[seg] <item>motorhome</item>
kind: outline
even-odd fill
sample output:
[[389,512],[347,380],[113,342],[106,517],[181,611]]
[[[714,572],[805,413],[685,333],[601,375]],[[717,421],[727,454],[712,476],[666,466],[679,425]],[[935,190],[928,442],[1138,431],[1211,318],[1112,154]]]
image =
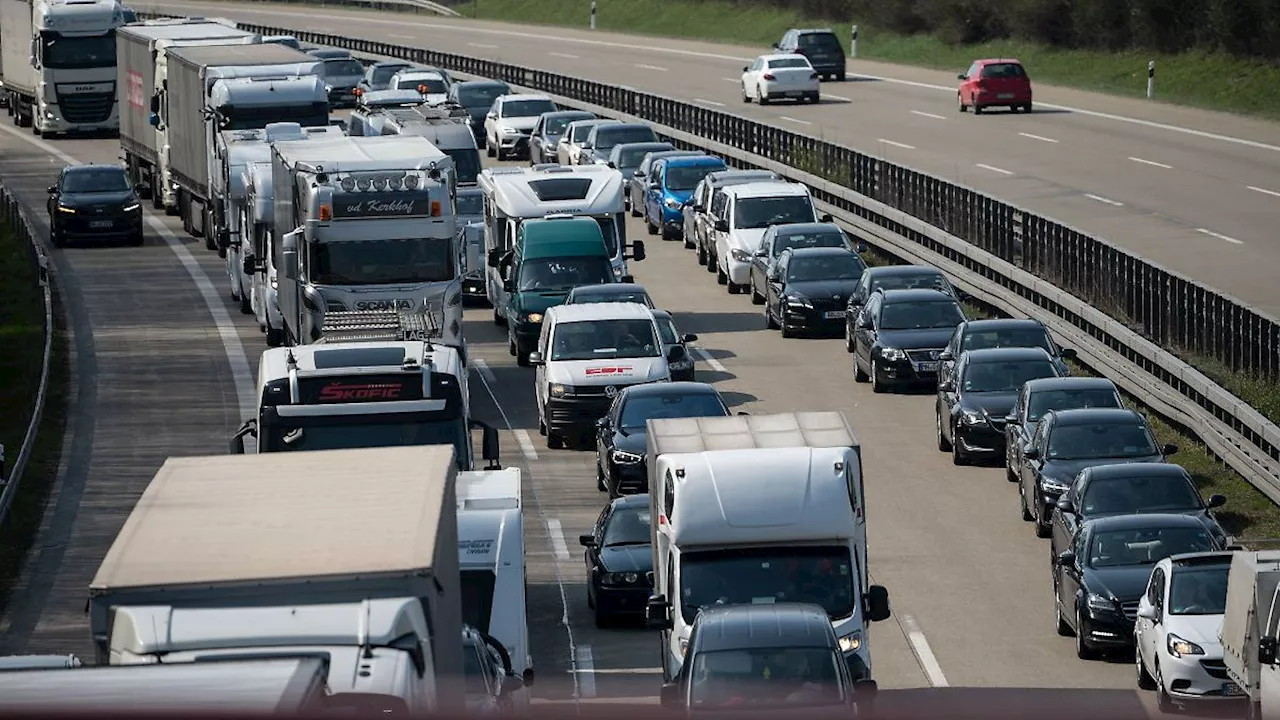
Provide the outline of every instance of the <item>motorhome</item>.
[[167,459],[150,483],[113,542],[90,585],[88,611],[98,665],[194,663],[218,658],[318,655],[329,659],[328,680],[332,693],[379,697],[413,716],[462,707],[462,621],[453,446],[437,445]]
[[1248,697],[1248,717],[1258,720],[1280,720],[1280,660],[1277,656],[1280,634],[1280,551],[1238,551],[1234,553],[1229,570],[1225,611],[1220,632],[1226,675],[1223,685],[1223,695],[1228,693],[1228,679]]
[[439,342],[457,348],[466,362],[466,349],[462,331],[461,273],[457,264],[452,159],[422,137],[383,136],[300,142],[280,142],[273,145],[274,224],[271,243],[277,263],[278,298],[286,334],[291,345],[319,341],[327,312],[398,310],[420,314],[438,333]]
[[873,677],[867,625],[888,618],[888,593],[883,587],[871,585],[867,564],[866,510],[860,445],[842,412],[798,412],[766,415],[649,420],[647,450],[652,526],[654,589],[647,612],[650,624],[660,629],[664,678],[669,682],[679,671],[695,617],[702,606],[808,601],[826,608],[855,681]]

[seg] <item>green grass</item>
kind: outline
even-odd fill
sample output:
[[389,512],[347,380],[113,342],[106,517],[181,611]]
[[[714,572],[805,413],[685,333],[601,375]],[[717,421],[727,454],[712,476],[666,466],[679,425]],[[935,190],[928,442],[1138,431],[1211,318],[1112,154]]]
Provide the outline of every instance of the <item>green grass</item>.
[[[1135,51],[1112,53],[1056,49],[1027,42],[1003,41],[972,45],[953,45],[928,35],[905,36],[859,24],[859,58],[961,72],[977,57],[1014,56],[1025,62],[1035,82],[1134,97],[1145,96],[1147,62],[1157,61],[1156,96],[1161,101],[1280,119],[1280,67],[1213,54],[1195,53],[1165,56]],[[763,53],[790,27],[831,26],[848,49],[850,23],[846,17],[836,22],[805,16],[795,10],[719,0],[598,0],[597,27],[602,30],[648,35],[702,39],[759,47]],[[453,5],[464,16],[542,25],[588,27],[589,5],[588,0],[475,0]]]
[[[43,356],[44,310],[42,294],[25,240],[20,239],[0,220],[0,347],[0,379],[0,442],[5,445],[10,467],[16,459],[34,409]],[[45,406],[35,445],[7,519],[0,529],[0,612],[7,606],[9,596],[41,523],[45,502],[56,477],[60,459],[66,406],[68,398],[68,367],[67,346],[55,293],[53,355]]]

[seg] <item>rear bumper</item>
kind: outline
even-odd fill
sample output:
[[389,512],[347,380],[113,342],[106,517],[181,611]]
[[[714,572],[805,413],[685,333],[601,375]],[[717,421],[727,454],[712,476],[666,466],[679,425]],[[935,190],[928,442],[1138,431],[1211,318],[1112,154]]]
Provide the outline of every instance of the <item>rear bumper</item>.
[[762,84],[762,89],[766,95],[772,98],[791,97],[802,97],[820,92],[820,81],[816,78],[808,82],[802,83],[790,83],[784,84],[777,82],[766,82]]
[[991,105],[995,106],[1028,104],[1032,102],[1032,93],[1028,91],[1007,91],[1003,92],[987,91],[974,94],[974,104],[986,106]]

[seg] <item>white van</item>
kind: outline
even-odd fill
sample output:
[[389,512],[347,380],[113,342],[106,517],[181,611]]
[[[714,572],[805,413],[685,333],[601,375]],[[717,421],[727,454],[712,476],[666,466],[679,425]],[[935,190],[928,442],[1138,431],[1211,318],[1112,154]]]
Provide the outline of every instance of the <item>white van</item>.
[[672,346],[664,357],[658,329],[651,310],[647,306],[636,303],[591,303],[553,306],[545,313],[536,351],[530,354],[530,364],[536,368],[535,390],[540,432],[546,436],[548,448],[562,447],[567,439],[575,440],[595,432],[597,420],[606,414],[618,392],[630,385],[670,381],[669,362],[686,357],[683,345]]
[[749,287],[750,270],[754,254],[768,228],[774,225],[833,221],[830,215],[818,216],[807,186],[787,181],[763,181],[727,187],[723,191],[725,199],[713,220],[713,230],[717,280],[719,284],[726,285],[730,294],[741,294]]

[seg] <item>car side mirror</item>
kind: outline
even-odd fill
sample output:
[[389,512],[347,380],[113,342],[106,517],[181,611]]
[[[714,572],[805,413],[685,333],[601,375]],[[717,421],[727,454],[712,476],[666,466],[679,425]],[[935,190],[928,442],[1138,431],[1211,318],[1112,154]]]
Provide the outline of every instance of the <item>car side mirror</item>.
[[238,434],[231,438],[229,445],[229,454],[234,455],[240,455],[245,454],[244,437]]
[[1060,353],[1061,357],[1065,359],[1075,359],[1079,356],[1076,350],[1071,348],[1061,348]]
[[159,113],[153,112],[148,115],[148,124],[153,127],[159,127],[160,123]]
[[682,343],[690,343],[694,342],[698,340],[698,335],[694,333],[690,333],[682,335],[680,339]]
[[938,384],[938,389],[942,392],[953,392],[955,389],[955,385],[952,381],[948,379],[949,380],[940,380]]
[[868,252],[869,247],[866,241],[862,239],[858,239],[855,244],[854,248],[856,253],[860,254]]
[[949,350],[944,350],[939,353],[939,361],[951,361],[955,359],[953,353]]
[[1066,498],[1062,498],[1057,502],[1056,507],[1061,511],[1065,513],[1070,513],[1074,514],[1076,509],[1073,502]]
[[530,366],[543,366],[545,363],[542,353],[535,351],[530,353],[528,358]]
[[749,66],[743,66],[742,70],[743,72],[747,72],[749,70]]
[[1170,456],[1176,454],[1179,450],[1179,446],[1171,443],[1166,443],[1162,448],[1162,454],[1166,456]]
[[855,681],[854,686],[854,695],[856,700],[861,701],[870,701],[874,700],[878,693],[878,683],[873,679],[866,678]]
[[503,290],[508,293],[512,293],[515,292],[515,283],[513,279],[509,278],[503,280],[502,285]]
[[1157,611],[1155,607],[1143,601],[1138,608],[1137,617],[1153,621],[1157,620]]
[[667,352],[666,358],[669,363],[673,363],[681,361],[687,356],[687,352],[683,345],[672,345]]
[[1210,508],[1215,508],[1223,506],[1227,502],[1227,498],[1223,495],[1219,494],[1214,494],[1208,499],[1207,506]]
[[637,240],[630,243],[632,250],[631,258],[637,262],[642,261],[646,258],[646,253],[644,241]]
[[56,195],[58,191],[58,185],[50,185],[48,192],[51,195]]
[[1264,665],[1272,665],[1276,662],[1278,642],[1276,637],[1270,636],[1266,636],[1259,639],[1258,654],[1259,662]]
[[634,284],[635,280],[634,276],[629,274],[625,274],[620,277],[619,282],[626,284]]
[[729,226],[727,220],[716,220],[714,224],[714,229],[719,232],[729,232]]
[[595,546],[595,540],[593,534],[581,534],[579,537],[579,542],[581,546],[589,548]]
[[959,289],[955,289],[955,294],[957,299],[963,302],[968,301],[972,299],[972,295],[964,290]]
[[670,707],[674,707],[680,705],[680,689],[681,687],[679,683],[664,683],[661,687],[660,701],[663,706]]
[[654,629],[669,630],[672,626],[669,609],[665,596],[659,595],[655,595],[650,597],[646,605],[645,616],[646,614],[646,624],[649,628]]
[[959,74],[958,73],[957,79],[961,80],[965,80],[967,79],[967,75],[963,73]]
[[486,119],[496,119],[498,116],[496,112],[490,112],[486,114]]
[[1076,558],[1075,553],[1070,550],[1064,550],[1057,557],[1058,562],[1060,565],[1069,567],[1074,565]]
[[768,256],[768,251],[764,249],[757,249],[754,254],[754,257],[764,258]]
[[502,251],[498,248],[493,248],[488,252],[487,261],[488,266],[496,268],[500,266],[503,255]]
[[633,172],[633,177],[641,178],[644,177],[644,172],[638,169]]
[[700,204],[695,203],[690,206],[696,212],[704,212],[704,206]]
[[617,169],[616,164],[612,161],[608,161],[606,166],[612,169]]
[[820,222],[825,223],[829,223],[834,222],[834,217],[830,214],[823,214],[819,219]]
[[888,589],[883,586],[871,585],[866,595],[866,616],[870,622],[878,622],[887,620],[891,614]]

